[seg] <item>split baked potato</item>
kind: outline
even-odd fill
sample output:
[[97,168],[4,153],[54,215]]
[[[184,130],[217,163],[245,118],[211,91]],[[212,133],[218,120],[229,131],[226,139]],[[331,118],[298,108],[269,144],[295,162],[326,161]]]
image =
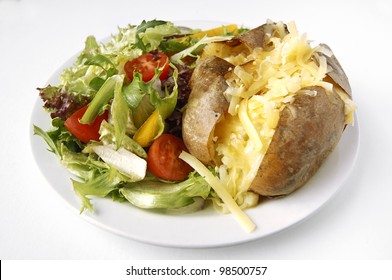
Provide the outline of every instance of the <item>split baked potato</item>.
[[188,103],[183,115],[183,138],[189,152],[207,165],[214,166],[221,180],[225,182],[230,193],[242,208],[249,207],[257,203],[255,196],[275,197],[289,194],[301,187],[315,174],[324,161],[336,146],[347,124],[352,123],[353,119],[354,105],[351,98],[351,89],[346,75],[330,48],[323,44],[312,47],[304,35],[299,34],[294,24],[269,22],[246,32],[227,41],[211,43],[205,47],[198,61],[190,82],[191,90]]

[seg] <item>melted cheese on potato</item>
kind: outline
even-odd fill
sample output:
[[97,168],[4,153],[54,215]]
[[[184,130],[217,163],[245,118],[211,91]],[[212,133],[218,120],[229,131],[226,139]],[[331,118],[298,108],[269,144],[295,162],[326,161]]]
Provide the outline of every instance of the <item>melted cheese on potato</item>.
[[[269,43],[274,47],[269,50],[258,48],[247,54],[243,52],[222,57],[235,66],[231,74],[227,79],[228,88],[224,94],[229,102],[228,112],[217,125],[215,129],[214,140],[218,165],[217,170],[228,190],[241,208],[248,208],[258,204],[258,195],[248,191],[251,184],[267,151],[279,121],[280,112],[293,101],[296,93],[309,94],[316,94],[310,91],[300,91],[300,89],[311,86],[322,86],[328,91],[332,91],[332,84],[323,81],[327,73],[327,65],[326,58],[317,54],[316,49],[311,47],[305,35],[299,35],[295,26],[292,22],[288,26],[289,34],[285,35],[281,32],[279,37],[271,37]],[[215,206],[223,212],[228,212],[218,198],[215,202]],[[213,53],[230,54],[227,50],[212,51],[207,49],[207,52]],[[278,23],[278,29],[284,30],[284,23]],[[353,109],[347,106],[347,116]],[[351,99],[341,97],[348,104]],[[205,48],[215,48],[212,45]],[[345,92],[338,94],[343,96]],[[350,122],[350,116],[346,119]]]

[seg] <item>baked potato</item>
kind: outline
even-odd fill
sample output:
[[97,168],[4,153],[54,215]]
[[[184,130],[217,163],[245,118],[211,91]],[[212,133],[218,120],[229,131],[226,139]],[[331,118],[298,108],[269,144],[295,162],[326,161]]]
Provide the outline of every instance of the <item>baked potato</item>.
[[330,48],[325,43],[312,48],[304,35],[299,34],[294,24],[268,22],[228,41],[212,43],[206,46],[198,61],[190,82],[191,90],[188,103],[183,115],[183,136],[185,144],[191,153],[206,165],[213,166],[230,193],[242,209],[258,204],[254,194],[270,197],[288,195],[302,186],[315,174],[324,161],[336,146],[347,124],[352,123],[355,106],[351,98],[351,88],[346,75]]

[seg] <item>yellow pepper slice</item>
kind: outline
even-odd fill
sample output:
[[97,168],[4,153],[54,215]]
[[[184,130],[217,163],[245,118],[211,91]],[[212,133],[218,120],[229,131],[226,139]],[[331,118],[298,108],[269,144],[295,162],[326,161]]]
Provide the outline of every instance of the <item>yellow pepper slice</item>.
[[226,25],[203,31],[190,35],[188,36],[191,38],[198,38],[200,39],[206,36],[210,37],[217,36],[221,36],[227,33],[233,33],[233,35],[237,35],[238,33],[238,26],[235,24],[229,24],[231,25]]
[[160,135],[162,134],[164,127],[163,119],[162,118],[160,114],[158,109],[156,109],[148,118],[137,131],[134,136],[133,139],[139,144],[143,147],[147,147],[151,145],[154,139],[155,139]]

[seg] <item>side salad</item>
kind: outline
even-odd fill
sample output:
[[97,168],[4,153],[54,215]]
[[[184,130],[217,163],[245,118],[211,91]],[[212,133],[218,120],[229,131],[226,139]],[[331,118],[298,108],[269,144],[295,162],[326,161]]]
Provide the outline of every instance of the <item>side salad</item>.
[[224,189],[211,188],[211,180],[216,180],[217,173],[203,165],[195,158],[186,152],[186,148],[182,140],[181,129],[182,110],[186,104],[190,92],[189,81],[198,56],[207,43],[226,40],[244,31],[236,25],[221,26],[205,31],[176,26],[171,22],[159,20],[151,20],[122,28],[105,43],[98,42],[94,36],[87,37],[84,48],[72,66],[62,71],[59,85],[48,85],[38,89],[44,108],[50,113],[52,129],[45,131],[34,125],[34,134],[41,136],[46,142],[50,150],[74,176],[71,180],[74,191],[81,201],[81,213],[87,210],[94,212],[92,197],[108,197],[116,201],[123,202],[127,201],[137,207],[149,209],[153,208],[176,213],[185,213],[200,210],[209,198],[220,197],[247,231],[253,231],[254,225]]

